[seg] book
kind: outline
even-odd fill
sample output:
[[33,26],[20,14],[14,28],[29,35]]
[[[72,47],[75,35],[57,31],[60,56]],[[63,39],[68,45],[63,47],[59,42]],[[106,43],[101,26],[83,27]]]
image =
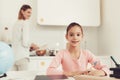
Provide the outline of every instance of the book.
[[64,75],[36,75],[35,79],[33,80],[54,80],[58,79],[61,80],[68,79],[68,77]]

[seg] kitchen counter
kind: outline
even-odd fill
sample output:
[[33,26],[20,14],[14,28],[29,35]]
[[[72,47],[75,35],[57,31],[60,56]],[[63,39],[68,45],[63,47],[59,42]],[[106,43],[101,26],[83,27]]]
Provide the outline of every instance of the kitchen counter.
[[28,58],[33,59],[53,59],[55,57],[53,56],[31,56]]

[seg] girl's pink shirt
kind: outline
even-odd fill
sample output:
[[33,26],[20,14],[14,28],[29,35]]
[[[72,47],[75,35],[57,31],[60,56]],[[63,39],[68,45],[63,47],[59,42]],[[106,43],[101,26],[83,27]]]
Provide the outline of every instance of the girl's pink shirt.
[[[81,50],[81,53],[79,58],[77,59],[73,59],[70,54],[68,50],[66,49],[67,50],[62,50],[58,52],[54,59],[52,61],[50,65],[47,70],[47,75],[62,75],[62,73],[63,75],[63,70],[65,72],[70,72],[78,71],[80,72],[85,71],[87,70],[87,66],[89,62],[95,69],[96,69],[105,71],[107,75],[109,74],[109,70],[106,65],[102,64],[98,58],[93,55],[90,51],[86,50]],[[62,66],[62,71],[61,71],[57,69],[61,64]]]

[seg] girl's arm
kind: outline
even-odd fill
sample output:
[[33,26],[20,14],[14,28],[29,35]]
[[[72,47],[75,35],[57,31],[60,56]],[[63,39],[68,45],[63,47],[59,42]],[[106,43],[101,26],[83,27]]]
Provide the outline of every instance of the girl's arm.
[[[47,75],[61,75],[72,76],[80,74],[80,72],[79,71],[71,72],[67,72],[59,70],[58,69],[59,66],[63,64],[62,63],[63,59],[62,59],[64,56],[64,51],[59,51],[55,57],[52,61],[47,70]],[[70,65],[69,67],[71,67]],[[67,57],[66,56],[66,58],[67,58]]]
[[63,73],[64,72],[57,69],[60,65],[62,61],[63,53],[59,51],[55,57],[52,61],[47,70],[47,75],[62,75]]
[[95,75],[104,76],[108,76],[110,72],[108,67],[107,66],[107,65],[101,63],[101,61],[97,58],[90,52],[88,52],[88,62],[92,63],[90,64],[97,70],[93,70],[88,74]]

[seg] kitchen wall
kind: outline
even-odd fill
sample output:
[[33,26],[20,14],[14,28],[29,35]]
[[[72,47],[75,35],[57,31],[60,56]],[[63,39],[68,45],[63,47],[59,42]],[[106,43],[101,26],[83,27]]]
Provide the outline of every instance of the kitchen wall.
[[[119,22],[120,20],[119,15],[120,17],[120,10],[118,9],[120,6],[119,4],[120,2],[119,0],[101,0],[101,25],[98,27],[84,27],[84,39],[82,45],[83,48],[86,48],[91,50],[91,51],[97,55],[112,55],[114,54],[119,55],[120,51],[119,46],[120,48],[120,33],[119,29],[120,30],[119,26],[120,26]],[[3,27],[8,26],[10,30],[9,33],[11,32],[11,29],[14,23],[17,18],[17,14],[19,9],[22,4],[27,3],[31,5],[33,9],[32,16],[30,22],[31,20],[30,31],[31,29],[30,36],[31,34],[30,38],[31,42],[34,42],[40,45],[40,46],[46,44],[47,44],[49,48],[58,48],[60,49],[65,48],[66,41],[64,35],[65,37],[65,32],[66,26],[41,26],[37,24],[37,0],[11,0],[13,1],[5,0],[0,0],[0,38],[2,38],[3,34],[2,35]],[[59,42],[59,46],[57,46],[58,44]],[[10,34],[7,35],[11,36]]]
[[117,57],[120,57],[120,8],[119,10],[120,4],[119,6],[120,0],[101,0],[102,4],[101,3],[102,7],[101,8],[102,12],[101,13],[102,17],[101,22],[102,20],[101,24],[102,23],[100,27],[98,29],[98,43],[99,41],[98,46],[98,54],[101,55],[113,55]]

